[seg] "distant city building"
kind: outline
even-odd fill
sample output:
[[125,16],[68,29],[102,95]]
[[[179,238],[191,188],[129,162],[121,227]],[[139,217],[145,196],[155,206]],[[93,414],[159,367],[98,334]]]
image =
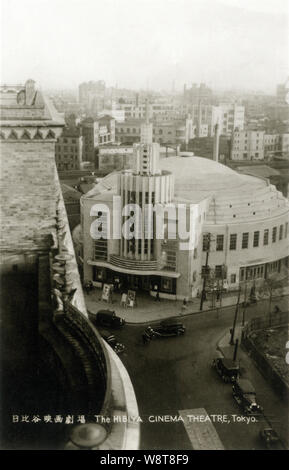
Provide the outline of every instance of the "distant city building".
[[116,120],[114,121],[123,122],[125,119],[125,111],[122,109],[116,109],[116,105],[112,105],[112,108],[110,109],[105,109],[98,113],[98,117],[102,117],[106,115],[109,116]]
[[112,116],[108,115],[102,115],[102,116],[98,118],[99,126],[99,145],[113,144],[115,141],[115,120]]
[[105,107],[105,95],[106,89],[105,82],[101,80],[97,81],[92,81],[81,83],[79,86],[79,102],[87,112],[88,111],[96,113],[102,111]]
[[275,120],[283,121],[287,122],[288,125],[289,121],[289,104],[284,103],[280,104],[276,103],[277,104],[273,103],[274,104],[269,104],[266,108],[266,114],[270,119]]
[[133,147],[131,146],[112,145],[108,145],[99,148],[98,161],[98,169],[104,171],[109,172],[115,170],[119,170],[131,168],[133,165]]
[[188,85],[184,85],[183,98],[184,102],[188,104],[198,104],[199,102],[211,104],[213,100],[213,93],[211,89],[204,83],[200,83],[199,87],[196,83],[193,83],[190,89],[186,86]]
[[[192,121],[190,118],[179,120],[174,120],[161,122],[157,121],[154,122],[153,133],[153,141],[158,143],[161,145],[179,145],[188,143],[189,140],[194,137],[194,129]],[[121,123],[116,122],[116,140],[121,143],[126,144],[131,144],[140,142],[141,128],[145,120],[135,119],[127,120]]]
[[289,133],[282,133],[280,136],[280,147],[281,155],[287,158],[289,158]]
[[182,114],[190,115],[196,130],[194,135],[197,137],[212,137],[214,134],[214,127],[218,122],[219,126],[220,134],[230,136],[235,128],[242,129],[244,128],[245,107],[241,105],[232,103],[225,103],[218,105],[207,104],[200,101],[198,104],[193,104],[185,103],[182,107]]
[[83,138],[81,134],[81,129],[78,127],[65,127],[62,134],[58,139],[55,146],[55,156],[56,164],[58,171],[75,170],[80,170],[81,168],[83,149]]
[[[187,150],[192,152],[199,157],[210,158],[208,159],[213,159],[214,137],[195,137],[188,142]],[[219,140],[219,162],[225,162],[230,156],[230,140],[225,136],[220,135]]]
[[245,110],[244,106],[237,104],[220,103],[220,107],[222,110],[222,119],[220,123],[220,133],[223,135],[232,135],[235,129],[243,130],[244,126]]
[[280,104],[289,104],[289,76],[284,84],[278,84],[276,90],[276,95],[277,103]]
[[97,168],[98,149],[100,145],[113,144],[115,141],[115,121],[110,115],[106,115],[97,119],[89,117],[81,121],[80,126],[83,138],[83,161],[87,161],[94,162]]
[[[170,121],[178,117],[178,112],[173,104],[170,99],[166,100],[167,99],[157,100],[148,104],[149,116],[150,119],[164,121]],[[145,119],[146,111],[146,105],[145,100],[140,101],[140,100],[137,94],[135,101],[131,103],[127,102],[118,104],[118,108],[124,111],[126,120],[137,119]]]
[[283,134],[275,133],[269,134],[261,129],[254,130],[250,129],[247,129],[242,131],[236,130],[233,134],[231,141],[231,151],[230,156],[231,160],[257,160],[270,159],[276,156],[288,158],[289,154],[289,133],[281,133]]
[[264,160],[264,131],[256,130],[258,131],[248,130],[237,130],[232,134],[231,149],[231,154],[230,156],[231,160]]

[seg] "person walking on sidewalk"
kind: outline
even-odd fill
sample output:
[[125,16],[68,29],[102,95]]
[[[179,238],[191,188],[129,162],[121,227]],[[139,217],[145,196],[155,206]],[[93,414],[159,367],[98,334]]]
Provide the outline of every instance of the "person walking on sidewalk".
[[159,291],[157,291],[156,294],[155,300],[160,302],[160,298]]
[[186,310],[187,310],[187,300],[185,297],[183,300],[182,308],[182,312]]

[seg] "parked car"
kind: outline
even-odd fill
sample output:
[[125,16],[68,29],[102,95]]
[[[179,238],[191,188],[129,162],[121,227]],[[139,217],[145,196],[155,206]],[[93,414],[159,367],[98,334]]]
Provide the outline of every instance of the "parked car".
[[274,450],[282,450],[283,448],[281,441],[275,430],[274,430],[270,427],[269,427],[262,429],[260,432],[260,437],[262,441],[265,445],[267,449]]
[[96,323],[97,326],[101,326],[111,328],[120,328],[125,325],[125,320],[122,318],[117,316],[115,312],[116,311],[106,310],[101,310],[96,313],[96,314],[89,312],[89,316],[92,321]]
[[123,344],[118,342],[115,336],[116,335],[111,334],[108,332],[100,331],[100,333],[103,339],[111,346],[114,351],[118,354],[122,353],[124,351],[125,347]]
[[243,379],[238,379],[233,385],[232,390],[234,398],[238,404],[242,409],[245,413],[252,414],[260,414],[262,411],[262,407],[256,403],[256,392],[253,386],[249,380]]
[[151,327],[152,326],[147,327],[144,333],[144,335],[146,335],[152,339],[160,337],[167,337],[183,335],[185,332],[185,327],[182,323],[173,321],[172,323],[163,321],[158,325]]
[[239,367],[238,363],[230,359],[224,358],[215,358],[213,361],[212,365],[217,371],[225,383],[232,382],[234,383],[238,378],[240,373]]

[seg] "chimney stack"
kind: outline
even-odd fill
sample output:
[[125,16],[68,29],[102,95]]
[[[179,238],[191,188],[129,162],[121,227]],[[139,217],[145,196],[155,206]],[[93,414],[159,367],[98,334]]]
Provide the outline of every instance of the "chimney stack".
[[219,158],[219,124],[217,123],[214,127],[214,133],[213,150],[213,160],[218,162]]

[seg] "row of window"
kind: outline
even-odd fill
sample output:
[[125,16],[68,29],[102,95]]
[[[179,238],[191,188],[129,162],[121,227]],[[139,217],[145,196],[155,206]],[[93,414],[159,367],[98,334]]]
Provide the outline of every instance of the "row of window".
[[[288,222],[284,223],[279,226],[279,231],[277,226],[273,227],[272,231],[271,238],[272,243],[276,243],[277,239],[281,240],[288,237]],[[249,232],[243,232],[241,240],[241,248],[245,249],[249,248],[249,244],[250,236]],[[216,251],[224,251],[224,235],[216,235]],[[229,245],[229,250],[237,250],[237,234],[230,234]],[[253,241],[252,246],[257,248],[260,244],[260,231],[253,231]],[[263,246],[269,245],[270,233],[269,229],[264,229],[263,234]],[[207,251],[207,237],[204,233],[203,238],[203,251]]]
[[[70,143],[70,139],[64,138],[63,137],[63,141],[65,144]],[[73,143],[76,143],[77,142],[76,139],[72,138],[74,139],[71,139],[72,144]]]
[[[281,268],[282,260],[278,260],[270,263],[251,266],[245,267],[240,268],[240,282],[257,279],[265,279],[268,275],[276,272],[280,272]],[[226,280],[227,276],[226,267],[223,265],[216,265],[213,270],[214,274],[214,278],[217,280]],[[202,277],[211,277],[212,271],[211,267],[202,266]],[[236,283],[236,274],[230,274],[230,284]],[[288,266],[288,257],[285,261],[285,265]]]

